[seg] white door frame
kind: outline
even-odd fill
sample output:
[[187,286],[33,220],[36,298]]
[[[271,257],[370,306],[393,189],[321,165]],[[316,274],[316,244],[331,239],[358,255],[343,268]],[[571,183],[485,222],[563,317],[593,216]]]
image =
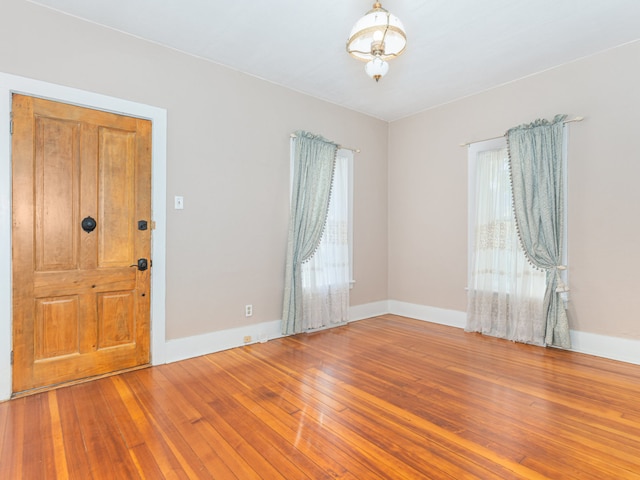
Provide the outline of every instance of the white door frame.
[[156,227],[152,236],[152,254],[153,264],[151,280],[151,361],[153,365],[166,363],[165,314],[166,266],[166,164],[167,111],[160,108],[22,77],[0,73],[0,401],[10,399],[12,391],[12,368],[11,361],[12,339],[12,260],[11,237],[12,228],[11,207],[11,138],[9,124],[13,92],[151,120],[152,124],[152,217]]

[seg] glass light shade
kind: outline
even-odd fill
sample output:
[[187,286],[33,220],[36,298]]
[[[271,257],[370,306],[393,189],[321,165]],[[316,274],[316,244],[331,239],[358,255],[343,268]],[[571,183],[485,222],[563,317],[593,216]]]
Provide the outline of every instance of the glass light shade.
[[403,52],[406,46],[406,34],[402,23],[397,17],[381,7],[380,3],[376,2],[371,10],[354,25],[347,43],[347,52],[359,60],[368,61],[377,56],[384,60],[398,56]]
[[378,56],[376,56],[373,60],[369,61],[365,66],[365,71],[369,76],[377,81],[387,73],[389,69],[389,64]]

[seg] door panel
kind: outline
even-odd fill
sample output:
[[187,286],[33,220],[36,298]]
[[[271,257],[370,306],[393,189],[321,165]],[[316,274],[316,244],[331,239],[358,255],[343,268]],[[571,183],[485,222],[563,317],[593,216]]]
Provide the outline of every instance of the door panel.
[[[76,207],[78,200],[80,167],[78,144],[80,136],[80,130],[78,122],[68,122],[55,119],[37,117],[35,127],[35,140],[36,144],[34,189],[35,193],[36,241],[36,271],[65,270],[78,268],[78,247],[74,227],[77,223],[77,214]],[[53,198],[57,199],[53,205],[46,200]]]
[[99,132],[99,169],[100,189],[98,198],[99,204],[99,213],[103,227],[99,232],[99,249],[98,266],[102,267],[117,266],[129,267],[133,254],[134,241],[135,211],[132,207],[135,202],[135,136],[130,133],[111,129],[101,128]]
[[98,348],[106,348],[124,344],[132,343],[134,340],[134,326],[132,321],[134,317],[135,299],[131,291],[124,291],[122,292],[109,292],[98,295],[98,337],[99,341]]
[[[13,340],[14,358],[13,393],[142,365],[149,362],[150,270],[140,271],[135,266],[139,258],[150,258],[151,231],[137,229],[138,220],[150,220],[151,162],[151,126],[149,121],[14,94],[13,103],[14,132],[13,137]],[[95,230],[88,232],[81,227],[82,220],[89,216],[96,220]]]
[[79,340],[78,335],[78,296],[73,296],[36,299],[34,335],[34,356],[36,361],[71,354],[78,353]]

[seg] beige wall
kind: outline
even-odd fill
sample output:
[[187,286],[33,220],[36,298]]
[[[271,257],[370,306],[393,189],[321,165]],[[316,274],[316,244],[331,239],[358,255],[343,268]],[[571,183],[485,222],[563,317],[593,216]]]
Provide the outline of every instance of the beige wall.
[[637,142],[640,126],[640,41],[467,98],[392,123],[390,127],[389,178],[389,297],[394,300],[461,311],[466,310],[467,226],[467,149],[460,147],[460,143],[497,136],[513,126],[542,117],[551,118],[557,113],[586,116],[585,122],[570,124],[568,213],[570,282],[570,326],[575,330],[619,337],[640,339],[640,250],[640,149]]
[[[298,128],[315,132],[342,144],[362,149],[355,162],[354,274],[357,283],[352,292],[352,306],[387,299],[387,123],[336,106],[196,58],[66,16],[20,0],[3,0],[0,16],[0,71],[161,107],[168,111],[167,182],[167,271],[166,326],[168,340],[280,319],[288,213],[289,169],[289,134]],[[185,209],[179,212],[173,209],[173,195],[184,195]],[[245,319],[243,305],[253,303],[254,316]]]
[[[640,131],[640,42],[628,45],[389,124],[198,59],[18,0],[3,0],[0,18],[0,71],[161,107],[168,111],[167,224],[167,338],[172,339],[280,319],[288,206],[288,135],[296,129],[310,130],[348,146],[362,149],[355,162],[355,285],[352,294],[352,306],[389,299],[459,311],[466,309],[466,258],[467,152],[459,143],[498,135],[514,125],[559,113],[586,116],[586,121],[570,126],[569,191],[570,320],[573,330],[640,339],[640,292],[639,266],[640,222],[638,218],[640,161],[635,139]],[[173,195],[185,196],[185,211],[173,211]],[[252,302],[255,316],[245,319],[243,306]]]

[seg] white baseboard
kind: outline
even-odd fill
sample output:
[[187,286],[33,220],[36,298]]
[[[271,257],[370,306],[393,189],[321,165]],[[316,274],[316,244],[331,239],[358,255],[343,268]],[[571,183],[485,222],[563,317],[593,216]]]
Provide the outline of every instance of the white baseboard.
[[352,306],[349,309],[349,322],[356,321],[386,314],[390,312],[389,307],[389,302],[385,300],[385,301],[374,302],[362,305]]
[[[615,337],[571,330],[570,333],[572,346],[571,351],[640,365],[640,340]],[[390,300],[389,305],[389,313],[449,326],[464,328],[466,321],[466,312],[450,310]]]
[[466,321],[466,312],[463,312],[403,302],[393,300],[389,300],[389,313],[439,324],[460,328],[464,328]]
[[[223,330],[200,335],[171,340],[167,340],[165,349],[166,363],[182,360],[259,342],[282,337],[281,330],[281,320],[274,320],[232,329]],[[354,321],[389,313],[387,300],[351,307],[349,313],[349,321]],[[244,343],[244,337],[251,336],[251,341]]]
[[[168,363],[245,345],[244,338],[249,335],[252,339],[249,344],[281,337],[281,320],[276,320],[257,324],[190,337],[166,341],[166,358]],[[438,324],[464,329],[466,322],[466,312],[452,310],[391,300],[350,307],[349,316],[351,322],[389,313]],[[625,339],[571,330],[572,351],[640,365],[640,340]]]
[[[261,323],[194,336],[171,340],[166,341],[166,363],[169,363],[212,353],[253,343],[263,342],[272,339],[281,337],[281,320],[277,320]],[[251,341],[244,343],[244,337],[251,337]]]
[[627,339],[571,330],[570,335],[573,351],[620,361],[628,363],[640,365],[640,340]]

